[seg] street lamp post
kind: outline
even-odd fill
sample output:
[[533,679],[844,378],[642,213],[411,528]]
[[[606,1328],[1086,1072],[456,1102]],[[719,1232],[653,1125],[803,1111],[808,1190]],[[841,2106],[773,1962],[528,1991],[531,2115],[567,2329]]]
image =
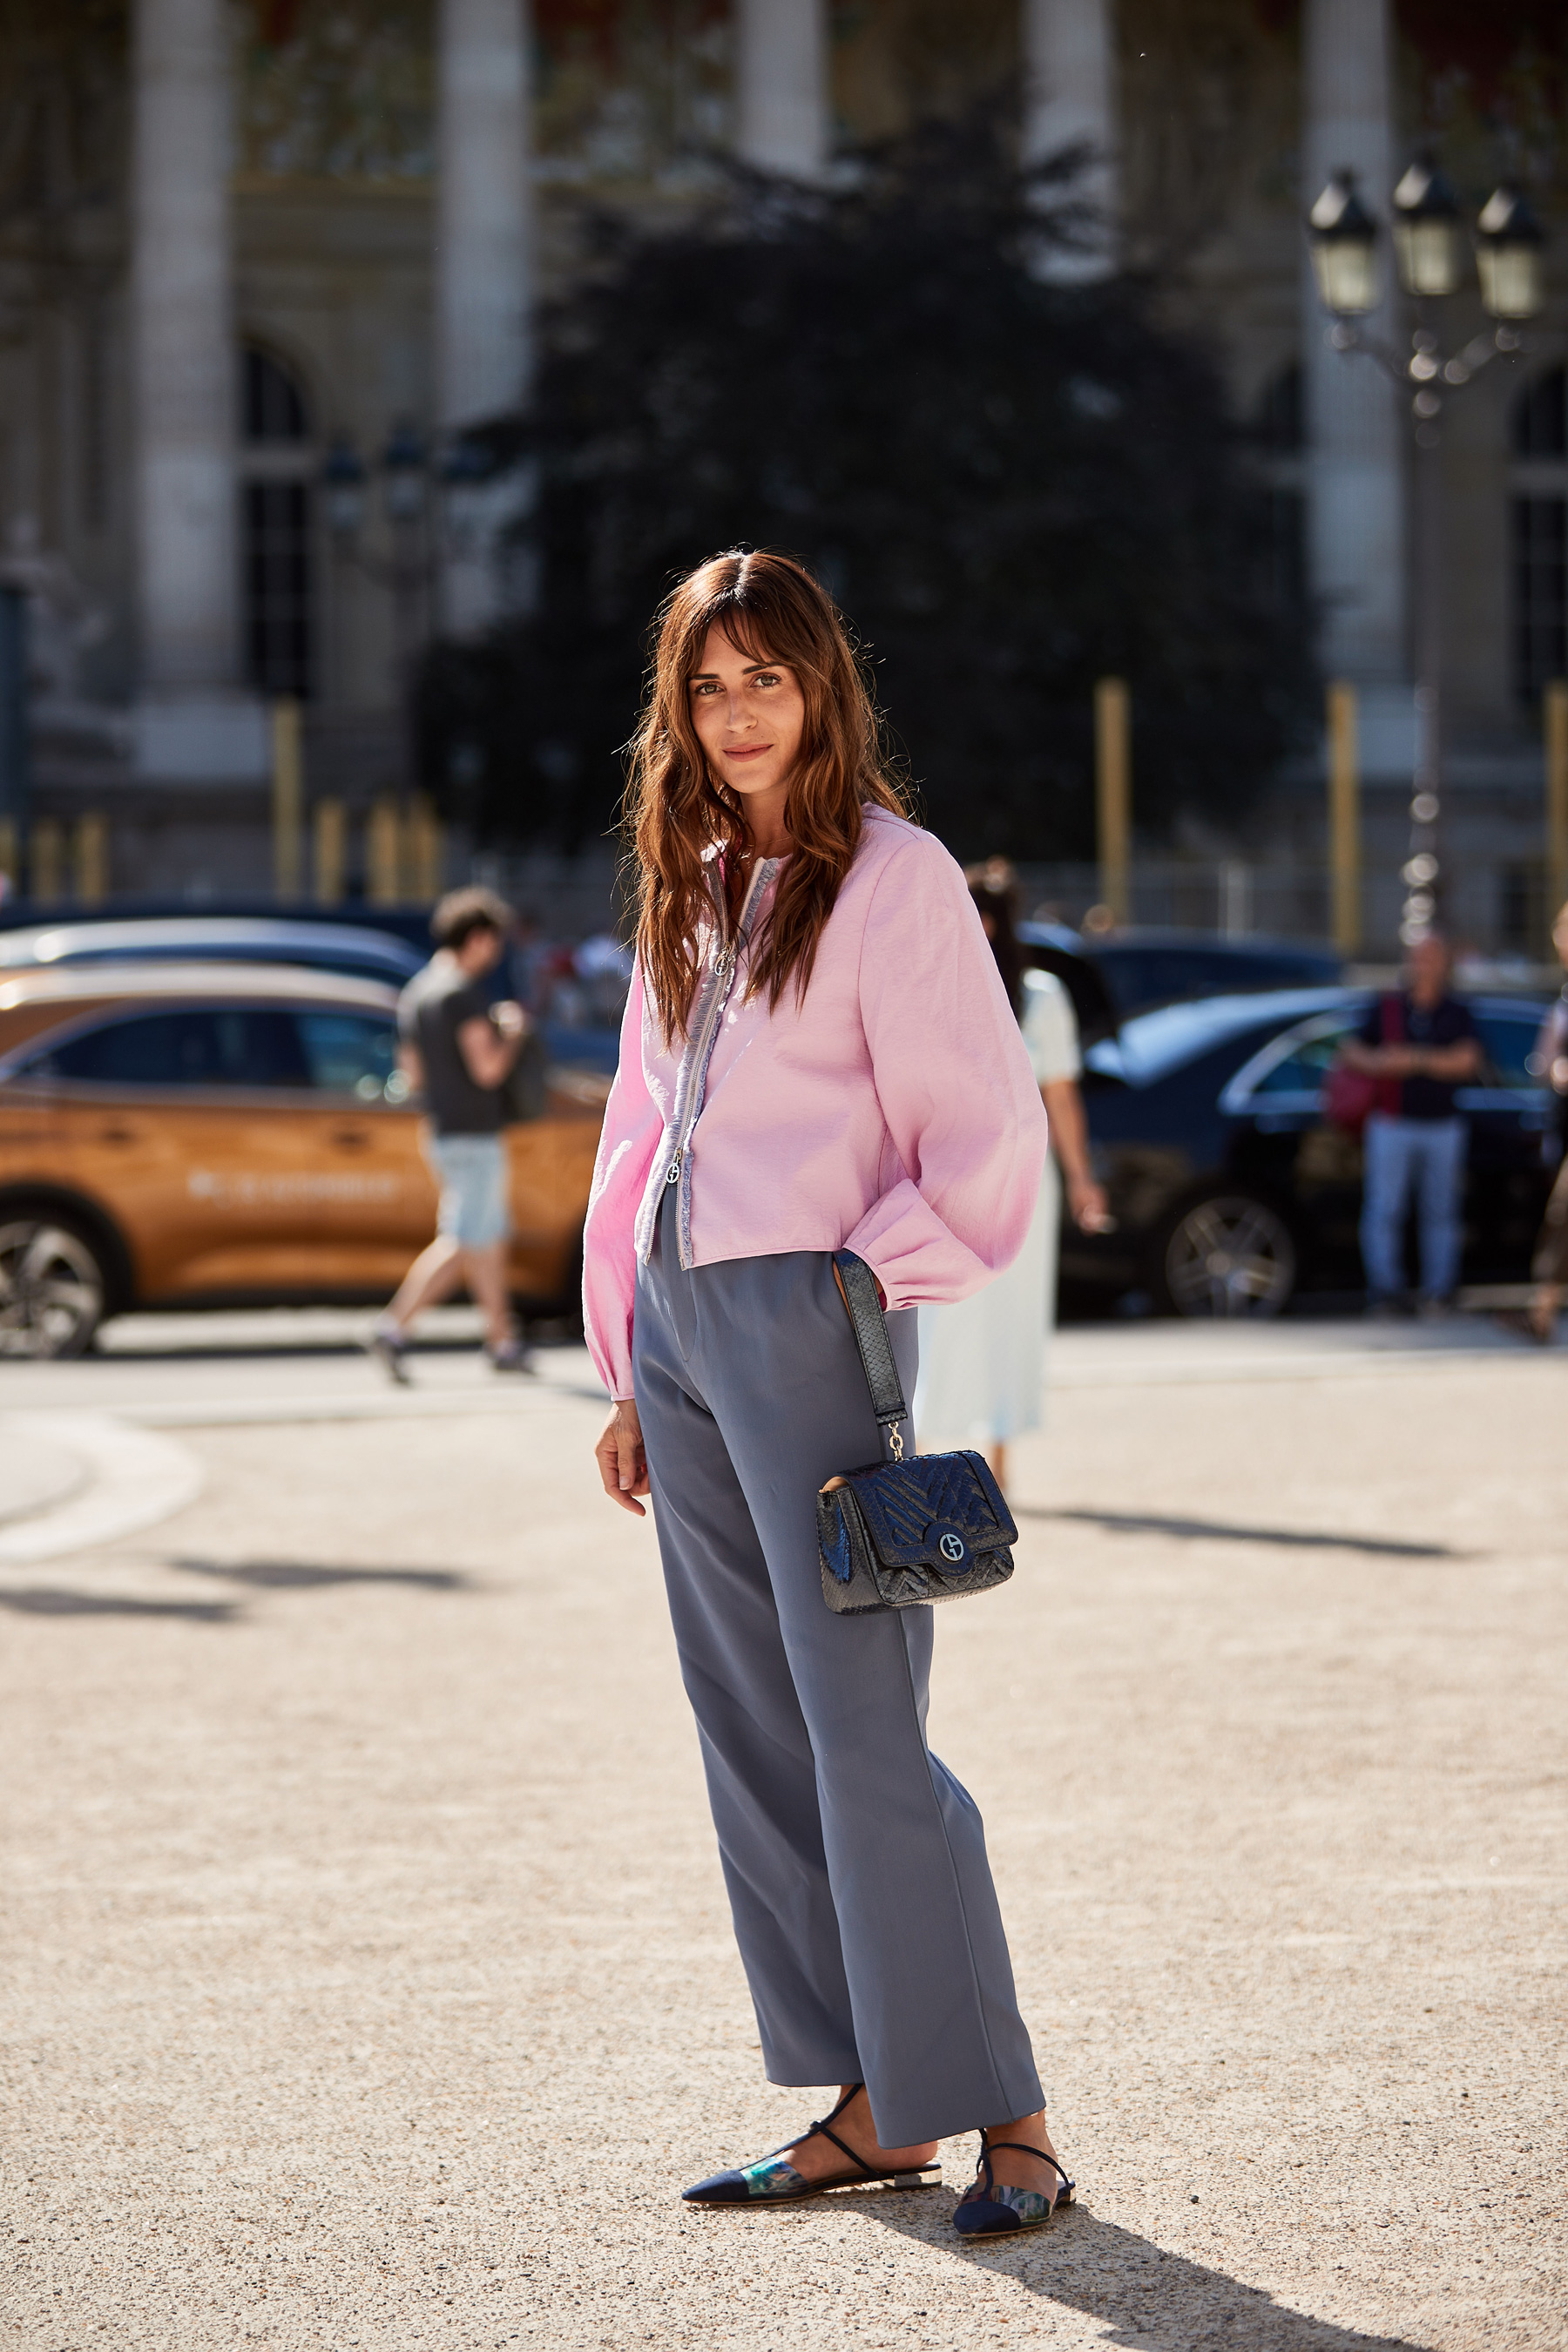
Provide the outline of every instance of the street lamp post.
[[1543,303],[1542,231],[1525,198],[1511,187],[1500,187],[1484,206],[1475,225],[1474,240],[1482,300],[1494,326],[1445,358],[1427,307],[1461,290],[1466,272],[1466,238],[1458,194],[1438,166],[1425,157],[1411,165],[1393,192],[1393,240],[1401,285],[1416,307],[1407,358],[1358,324],[1379,300],[1379,228],[1347,170],[1334,174],[1308,214],[1308,234],[1319,295],[1334,320],[1328,337],[1336,351],[1370,356],[1398,384],[1412,387],[1410,406],[1415,447],[1415,631],[1417,732],[1400,938],[1407,945],[1431,929],[1443,881],[1438,836],[1443,796],[1441,678],[1442,636],[1440,422],[1445,396],[1466,386],[1493,358],[1526,348],[1515,324],[1536,315]]
[[333,442],[322,467],[325,519],[335,549],[365,577],[389,591],[393,600],[395,668],[401,687],[406,685],[424,636],[425,608],[436,565],[427,533],[431,455],[421,435],[410,422],[402,421],[394,425],[378,462],[384,536],[384,551],[364,545],[367,468],[350,438],[341,435]]

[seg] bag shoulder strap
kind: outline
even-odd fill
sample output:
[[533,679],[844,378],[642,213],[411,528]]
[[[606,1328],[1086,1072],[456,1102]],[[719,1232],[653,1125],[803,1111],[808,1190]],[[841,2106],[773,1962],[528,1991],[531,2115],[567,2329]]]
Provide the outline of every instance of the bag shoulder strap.
[[874,1276],[864,1261],[846,1250],[833,1254],[834,1273],[857,1340],[878,1424],[893,1431],[895,1453],[901,1456],[901,1440],[897,1434],[897,1425],[908,1418],[908,1411]]

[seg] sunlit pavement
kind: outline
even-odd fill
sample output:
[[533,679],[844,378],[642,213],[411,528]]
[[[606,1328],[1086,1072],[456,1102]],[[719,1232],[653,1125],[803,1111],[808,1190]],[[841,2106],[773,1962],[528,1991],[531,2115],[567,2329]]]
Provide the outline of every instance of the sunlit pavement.
[[[544,1348],[531,1379],[491,1374],[454,1309],[398,1391],[356,1349],[363,1316],[127,1318],[83,1364],[0,1367],[0,1721],[5,1744],[7,2258],[0,2336],[35,2352],[89,2346],[952,2345],[1516,2347],[1568,2344],[1563,2115],[1566,1352],[1530,1350],[1479,1314],[1436,1325],[1082,1325],[1058,1335],[1048,1429],[1015,1450],[1020,1570],[1007,1590],[942,1615],[932,1733],[982,1803],[1060,2144],[1080,2182],[1081,2209],[1014,2248],[963,2252],[946,2222],[952,2191],[859,2196],[784,2214],[695,2215],[674,2200],[681,2182],[773,2145],[821,2105],[762,2084],[647,1532],[594,1496],[587,1454],[604,1407],[582,1349]],[[947,2180],[963,2182],[971,2147],[949,2144]]]

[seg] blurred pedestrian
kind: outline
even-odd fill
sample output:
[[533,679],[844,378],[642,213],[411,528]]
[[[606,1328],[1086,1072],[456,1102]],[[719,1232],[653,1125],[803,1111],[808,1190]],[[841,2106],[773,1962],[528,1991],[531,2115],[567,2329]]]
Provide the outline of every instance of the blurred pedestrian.
[[1038,1198],[1023,1248],[1012,1265],[985,1287],[957,1303],[921,1306],[919,1316],[921,1372],[913,1410],[922,1449],[983,1446],[999,1485],[1006,1486],[1006,1443],[1040,1426],[1047,1337],[1055,1319],[1058,1235],[1062,1203],[1058,1164],[1066,1181],[1068,1211],[1080,1229],[1093,1233],[1110,1226],[1106,1195],[1092,1172],[1079,1077],[1081,1070],[1077,1023],[1070,998],[1058,976],[1028,969],[1016,933],[1018,884],[1006,860],[994,859],[969,870],[966,878],[1016,1015],[1048,1118],[1050,1142]]
[[1452,1306],[1459,1277],[1468,1125],[1455,1108],[1457,1089],[1479,1073],[1482,1048],[1469,1008],[1448,990],[1452,958],[1447,942],[1434,931],[1415,941],[1408,950],[1405,988],[1375,1003],[1359,1033],[1342,1046],[1340,1059],[1346,1066],[1387,1082],[1388,1101],[1367,1117],[1363,1146],[1363,1200],[1360,1234],[1371,1315],[1386,1318],[1405,1310],[1405,1224],[1411,1193],[1417,1198],[1420,1238],[1420,1306],[1426,1313],[1440,1313]]
[[680,584],[666,611],[629,792],[641,881],[637,958],[588,1213],[584,1296],[589,1343],[616,1407],[596,1451],[605,1492],[628,1511],[651,1493],[682,1672],[698,1720],[712,1810],[769,2079],[791,2085],[841,2083],[834,2110],[776,2152],[686,2190],[691,2202],[757,2207],[870,2179],[934,2182],[940,2137],[984,2126],[980,2178],[954,2216],[960,2231],[995,2235],[1037,2225],[1068,2191],[1049,2140],[976,1809],[924,1738],[932,1613],[928,1606],[835,1614],[822,1592],[815,1504],[824,1482],[884,1450],[832,1253],[853,1253],[877,1277],[899,1374],[910,1381],[918,1344],[911,1305],[964,1295],[991,1278],[1022,1246],[1038,1192],[1046,1129],[1033,1074],[961,873],[939,844],[908,822],[879,757],[872,707],[837,614],[810,574],[781,556],[716,557]]
[[483,1314],[489,1360],[500,1370],[527,1370],[530,1360],[513,1318],[507,1280],[507,1247],[510,1232],[504,1091],[530,1033],[530,1019],[514,1001],[488,1002],[482,984],[504,954],[511,919],[507,905],[489,890],[474,887],[451,891],[437,904],[430,924],[437,952],[403,992],[398,1005],[399,1062],[413,1088],[423,1096],[426,1120],[423,1147],[439,1188],[437,1239],[417,1257],[390,1305],[375,1321],[367,1345],[396,1381],[406,1381],[406,1334],[416,1314],[464,1286]]
[[[1567,982],[1542,1024],[1534,1056],[1542,1076],[1555,1097],[1560,1156],[1557,1174],[1545,1211],[1531,1267],[1535,1291],[1524,1313],[1499,1318],[1542,1345],[1552,1341],[1568,1278],[1568,986]],[[1552,930],[1553,943],[1560,961],[1568,969],[1568,906],[1561,908]]]

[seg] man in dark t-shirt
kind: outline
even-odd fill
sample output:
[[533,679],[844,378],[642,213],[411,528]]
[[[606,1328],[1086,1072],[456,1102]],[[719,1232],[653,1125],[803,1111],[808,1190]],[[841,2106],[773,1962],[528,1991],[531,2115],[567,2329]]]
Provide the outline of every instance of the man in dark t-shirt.
[[[1526,1310],[1499,1318],[1542,1344],[1551,1344],[1568,1281],[1568,987],[1567,983],[1544,1021],[1537,1041],[1534,1064],[1555,1101],[1560,1154],[1556,1175],[1539,1234],[1531,1270],[1535,1287]],[[1552,929],[1553,943],[1560,961],[1568,969],[1568,906],[1560,908]]]
[[515,1002],[489,1003],[483,983],[503,954],[511,911],[489,891],[472,888],[448,893],[431,919],[437,952],[404,991],[398,1005],[399,1064],[424,1100],[427,1121],[423,1145],[440,1190],[437,1237],[416,1261],[389,1306],[377,1319],[367,1344],[395,1379],[405,1381],[405,1334],[413,1317],[464,1283],[485,1318],[489,1360],[500,1370],[527,1370],[529,1360],[512,1319],[505,1261],[510,1229],[502,1091],[528,1035],[528,1017]]
[[1361,1244],[1368,1282],[1370,1313],[1398,1313],[1405,1291],[1404,1240],[1406,1208],[1412,1189],[1416,1192],[1420,1228],[1421,1301],[1425,1312],[1441,1312],[1450,1305],[1458,1285],[1462,1244],[1462,1207],[1468,1129],[1456,1109],[1456,1091],[1478,1075],[1481,1061],[1480,1043],[1468,1007],[1448,992],[1450,958],[1447,943],[1434,932],[1414,942],[1408,951],[1405,989],[1398,997],[1376,1003],[1360,1031],[1341,1050],[1347,1066],[1391,1083],[1386,1091],[1395,1098],[1372,1113],[1366,1123]]

